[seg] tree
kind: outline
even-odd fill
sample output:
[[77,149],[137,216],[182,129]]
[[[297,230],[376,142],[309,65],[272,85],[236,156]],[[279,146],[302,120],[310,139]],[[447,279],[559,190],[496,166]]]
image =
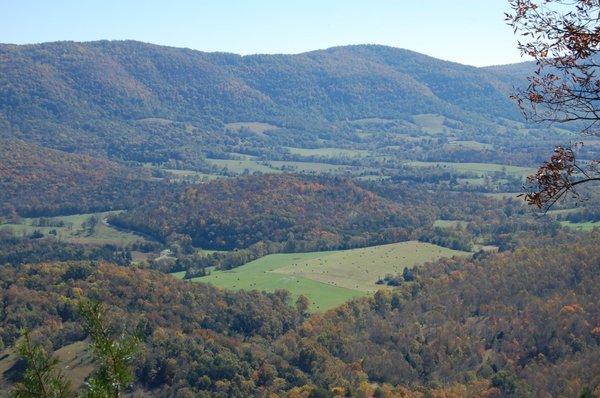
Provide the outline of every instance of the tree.
[[306,315],[308,310],[310,306],[310,300],[304,295],[299,295],[296,301],[296,308],[299,314],[303,316]]
[[97,225],[99,221],[98,217],[94,215],[93,215],[89,217],[82,223],[82,227],[88,237],[94,234]]
[[[600,44],[600,3],[596,0],[509,0],[512,10],[506,17],[507,22],[522,38],[518,46],[522,53],[531,56],[536,60],[537,68],[529,80],[529,86],[514,96],[527,118],[539,122],[575,123],[587,134],[600,136],[600,79],[598,75]],[[557,147],[551,158],[540,167],[536,173],[528,178],[530,186],[525,198],[528,203],[547,210],[567,193],[574,193],[577,185],[593,181],[600,181],[599,160],[584,164],[576,161],[576,146]]]
[[136,337],[129,335],[122,335],[115,339],[111,337],[112,333],[105,318],[105,309],[102,303],[83,299],[79,304],[79,309],[85,323],[85,329],[89,334],[92,341],[91,346],[94,357],[98,363],[98,367],[88,382],[89,386],[87,397],[101,398],[120,397],[124,390],[133,382],[133,373],[130,365],[135,353],[138,351],[139,341]]
[[52,356],[47,353],[41,345],[32,343],[30,333],[26,331],[23,335],[22,339],[18,346],[19,355],[27,362],[27,368],[24,373],[22,379],[11,392],[11,397],[16,398],[64,398],[73,396],[70,385],[58,367],[59,362],[58,358]]
[[404,281],[411,282],[409,281],[414,281],[415,278],[414,275],[413,271],[407,267],[406,266],[403,270],[403,274],[402,274]]

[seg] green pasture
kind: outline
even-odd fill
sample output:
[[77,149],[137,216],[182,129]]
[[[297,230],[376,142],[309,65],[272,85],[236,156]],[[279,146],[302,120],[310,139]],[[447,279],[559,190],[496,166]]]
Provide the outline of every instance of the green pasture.
[[210,275],[193,279],[223,288],[237,290],[256,290],[273,291],[277,289],[288,289],[294,298],[302,294],[310,298],[312,311],[323,311],[337,306],[355,297],[366,295],[382,287],[375,282],[387,274],[397,274],[402,272],[405,267],[411,267],[444,257],[467,256],[471,253],[452,250],[428,243],[412,241],[350,250],[302,253],[272,254],[233,269],[224,271],[213,271]]
[[[63,222],[65,226],[59,227],[50,226],[48,227],[42,227],[34,225],[36,218],[23,218],[20,223],[10,223],[0,225],[0,229],[11,229],[18,235],[30,235],[36,230],[49,237],[51,231],[56,231],[56,237],[69,242],[94,245],[102,245],[106,244],[121,245],[127,245],[135,242],[144,240],[144,238],[136,234],[116,229],[107,224],[106,218],[115,211],[110,212],[105,212],[53,217],[44,217],[54,223]],[[92,216],[97,216],[97,221],[92,232],[85,230],[83,224]]]
[[230,159],[206,159],[207,162],[217,167],[226,169],[231,172],[237,174],[242,174],[246,172],[255,173],[255,172],[262,173],[280,173],[281,171],[259,163],[253,160],[249,159],[238,160]]
[[566,227],[581,231],[591,231],[595,229],[596,228],[600,228],[600,222],[596,221],[596,222],[589,221],[585,222],[577,222],[565,221],[561,221],[560,224]]
[[294,155],[305,156],[315,156],[329,158],[335,158],[346,157],[351,158],[366,157],[370,155],[370,152],[367,150],[349,149],[341,148],[331,148],[333,147],[325,148],[305,148],[285,147],[290,153]]
[[535,169],[526,167],[487,163],[467,163],[445,162],[408,161],[407,164],[414,167],[430,167],[455,170],[459,172],[471,172],[480,176],[498,172],[504,172],[504,173],[517,175],[523,177],[530,175],[535,172]]

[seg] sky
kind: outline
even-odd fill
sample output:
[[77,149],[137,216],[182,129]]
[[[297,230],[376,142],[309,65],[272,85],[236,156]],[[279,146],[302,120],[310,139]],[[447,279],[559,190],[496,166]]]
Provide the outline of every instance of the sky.
[[24,44],[63,40],[85,41],[106,39],[113,40],[128,39],[205,51],[222,51],[243,54],[268,53],[295,53],[349,44],[380,44],[409,49],[439,58],[476,66],[494,65],[523,61],[516,47],[516,37],[504,21],[504,12],[509,10],[507,0],[241,0],[101,0],[0,0],[0,43]]

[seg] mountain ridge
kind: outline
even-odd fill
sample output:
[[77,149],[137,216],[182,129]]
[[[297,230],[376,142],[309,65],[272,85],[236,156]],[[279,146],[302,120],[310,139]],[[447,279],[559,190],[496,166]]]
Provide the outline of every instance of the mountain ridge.
[[[190,135],[200,135],[210,132],[222,137],[226,134],[226,123],[244,121],[259,121],[294,130],[297,135],[305,132],[334,131],[342,121],[366,118],[408,119],[417,114],[439,114],[477,127],[498,117],[521,121],[521,116],[509,97],[515,80],[508,76],[480,68],[440,60],[408,50],[378,45],[344,46],[292,55],[237,55],[229,53],[210,53],[131,41],[97,41],[93,42],[54,42],[30,45],[0,44],[0,137],[18,138],[59,149],[78,151],[91,148],[109,155],[131,145],[151,147],[157,136],[172,135],[174,140],[189,140]],[[169,130],[136,126],[138,119],[161,118],[176,123],[186,123],[194,126],[170,126]]]

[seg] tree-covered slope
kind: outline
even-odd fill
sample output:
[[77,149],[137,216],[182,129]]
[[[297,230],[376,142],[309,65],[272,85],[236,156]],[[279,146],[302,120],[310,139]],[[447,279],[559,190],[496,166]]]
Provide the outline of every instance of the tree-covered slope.
[[0,135],[20,138],[71,151],[100,150],[110,155],[128,158],[143,157],[143,145],[152,146],[159,137],[175,143],[188,142],[201,143],[225,131],[223,123],[242,121],[261,121],[288,128],[314,131],[340,121],[365,118],[408,118],[412,115],[434,113],[473,123],[483,117],[501,116],[518,119],[518,113],[506,94],[511,89],[504,79],[487,70],[444,61],[406,50],[372,45],[339,47],[295,55],[260,55],[244,56],[222,53],[209,53],[128,41],[60,42],[31,45],[0,45]]
[[[0,274],[0,295],[3,315],[0,319],[0,342],[8,348],[0,358],[0,387],[6,392],[20,369],[9,356],[22,328],[28,328],[53,351],[86,339],[76,308],[81,295],[107,304],[115,331],[135,333],[142,339],[143,350],[134,358],[135,372],[134,390],[146,396],[216,396],[291,396],[512,397],[544,396],[565,397],[597,395],[600,351],[599,274],[598,233],[587,237],[563,235],[537,241],[537,246],[471,260],[461,259],[444,260],[415,269],[414,282],[403,282],[399,289],[379,291],[374,297],[358,299],[326,313],[306,317],[301,306],[294,310],[287,293],[228,292],[203,284],[189,284],[149,270],[83,261],[5,266]],[[71,378],[86,364],[64,369]]]
[[133,205],[141,193],[145,193],[152,186],[158,186],[138,169],[133,169],[109,160],[44,148],[37,145],[18,140],[10,140],[0,139],[0,217],[13,217],[17,214],[21,216],[40,216],[92,212],[127,208]]
[[[409,237],[406,231],[422,226],[424,222],[414,211],[414,206],[408,209],[360,187],[345,178],[333,179],[282,174],[275,175],[249,176],[216,181],[205,184],[176,187],[160,196],[148,198],[145,203],[126,213],[114,214],[110,219],[113,224],[152,235],[162,241],[168,241],[173,234],[189,235],[194,245],[210,249],[225,249],[244,248],[261,241],[282,242],[303,241],[310,245],[324,248],[346,246],[355,240],[354,246],[373,235],[388,233],[400,240]],[[404,233],[394,232],[394,227],[402,229]]]

